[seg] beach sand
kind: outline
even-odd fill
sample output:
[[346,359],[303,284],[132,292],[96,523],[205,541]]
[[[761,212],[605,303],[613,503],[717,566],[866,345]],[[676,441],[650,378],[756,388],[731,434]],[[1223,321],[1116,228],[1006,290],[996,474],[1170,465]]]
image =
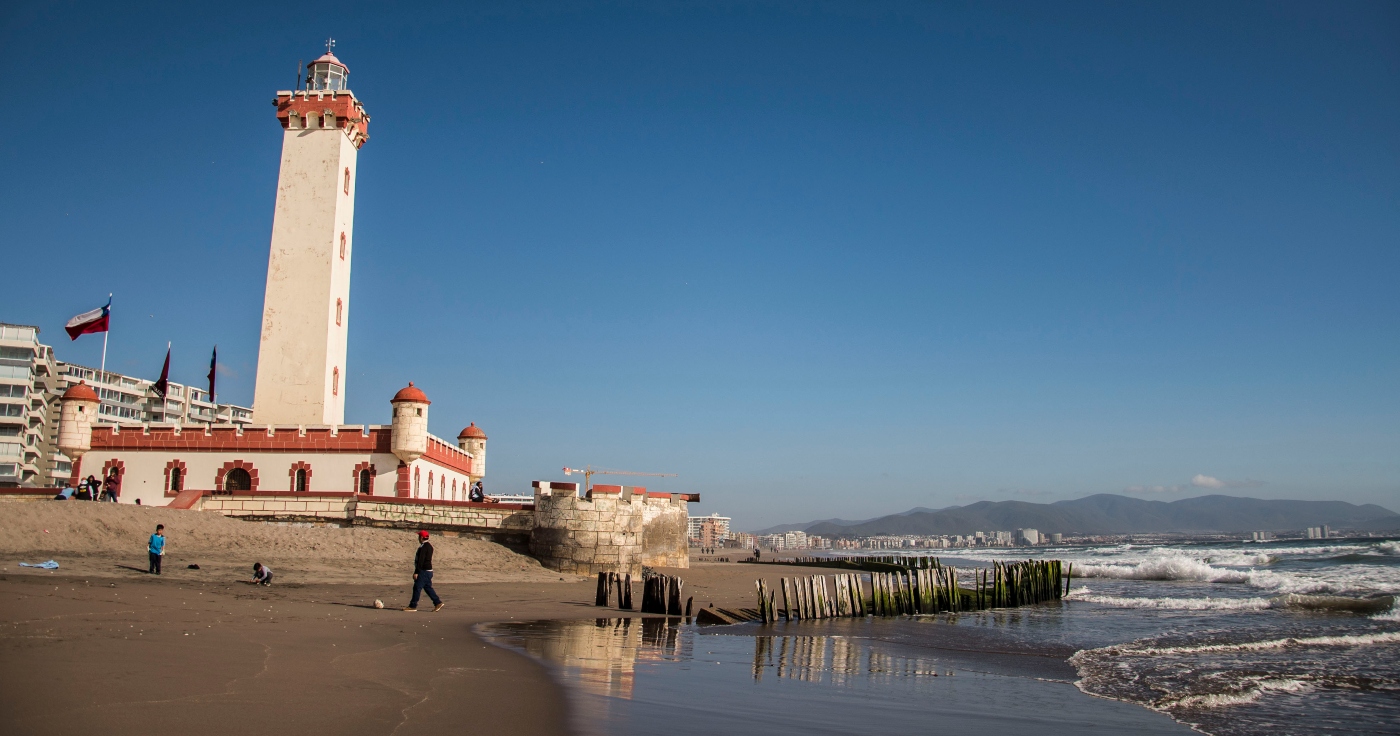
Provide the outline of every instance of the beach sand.
[[[567,734],[568,700],[542,663],[485,643],[470,628],[480,622],[592,618],[627,614],[593,607],[594,580],[544,570],[534,561],[492,543],[436,536],[436,588],[448,605],[440,613],[393,611],[407,603],[415,538],[411,531],[296,527],[239,521],[200,512],[69,502],[0,504],[0,715],[7,734],[152,733],[390,734],[449,730],[488,734]],[[752,607],[754,578],[817,573],[794,567],[764,568],[732,563],[700,563],[690,569],[664,571],[682,576],[697,606]],[[166,523],[170,541],[164,576],[146,575],[145,541],[155,523]],[[267,588],[244,584],[255,558],[274,568],[277,583]],[[19,568],[16,563],[51,559],[61,563],[58,571]],[[1068,665],[1040,657],[1037,666],[1068,674]],[[1100,700],[1074,693],[1090,709]],[[375,598],[390,608],[374,609]]]

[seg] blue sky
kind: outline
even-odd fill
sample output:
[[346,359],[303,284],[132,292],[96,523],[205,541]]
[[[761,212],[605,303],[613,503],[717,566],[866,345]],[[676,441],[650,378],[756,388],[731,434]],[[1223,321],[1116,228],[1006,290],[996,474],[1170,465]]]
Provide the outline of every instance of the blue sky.
[[109,366],[153,378],[172,340],[175,380],[199,383],[215,341],[226,364],[220,397],[250,404],[281,134],[270,101],[330,35],[373,122],[359,164],[346,420],[384,423],[392,393],[412,379],[432,397],[432,431],[450,437],[471,420],[490,434],[488,489],[512,492],[581,464],[680,473],[648,486],[702,493],[696,512],[732,515],[738,528],[833,516],[852,518],[987,499],[1058,500],[1107,491],[1168,500],[1206,492],[1400,504],[1400,250],[1400,7],[1392,3],[526,4],[244,4],[210,13],[196,4],[140,5],[10,2],[0,12],[0,250],[8,264],[0,321],[39,324],[61,359],[96,364],[101,340],[66,341],[62,322],[116,294]]

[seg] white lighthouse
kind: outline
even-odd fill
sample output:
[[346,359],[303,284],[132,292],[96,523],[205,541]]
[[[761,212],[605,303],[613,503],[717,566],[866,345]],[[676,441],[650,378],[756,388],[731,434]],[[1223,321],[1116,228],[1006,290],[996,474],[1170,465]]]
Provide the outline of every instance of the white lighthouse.
[[252,420],[261,424],[304,425],[335,425],[344,423],[347,343],[357,152],[367,139],[368,114],[347,86],[348,68],[330,52],[331,41],[326,54],[309,64],[305,90],[279,91],[274,102],[284,133],[268,269]]

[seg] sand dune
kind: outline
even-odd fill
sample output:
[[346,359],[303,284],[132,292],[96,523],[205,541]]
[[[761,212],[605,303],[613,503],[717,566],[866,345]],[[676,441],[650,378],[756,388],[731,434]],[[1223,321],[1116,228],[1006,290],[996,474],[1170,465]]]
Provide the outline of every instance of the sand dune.
[[[278,583],[400,583],[410,578],[417,541],[412,531],[359,527],[349,528],[242,521],[207,512],[79,501],[59,502],[0,503],[0,562],[7,573],[27,571],[17,563],[56,560],[64,573],[123,578],[147,567],[146,542],[157,523],[166,525],[167,553],[164,565],[168,574],[228,577],[249,575],[254,560],[273,567]],[[575,581],[580,578],[543,569],[537,561],[492,542],[435,535],[435,578],[438,583]],[[201,571],[187,570],[188,564],[200,564]]]

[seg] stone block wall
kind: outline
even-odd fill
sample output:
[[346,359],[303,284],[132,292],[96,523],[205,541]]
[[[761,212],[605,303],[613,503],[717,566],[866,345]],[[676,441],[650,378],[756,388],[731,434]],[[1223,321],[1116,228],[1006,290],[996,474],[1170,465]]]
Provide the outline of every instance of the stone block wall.
[[578,484],[537,481],[535,485],[535,517],[530,539],[530,553],[549,569],[584,575],[607,571],[640,576],[642,564],[642,537],[644,525],[645,492],[637,493],[618,487],[617,491],[604,491],[597,487],[586,497],[578,496]]
[[239,492],[215,495],[207,492],[194,508],[238,518],[286,521],[320,521],[373,526],[456,531],[522,548],[526,545],[534,520],[534,510],[527,504],[499,504],[388,498],[344,493],[322,493]]
[[193,508],[239,518],[278,520],[320,520],[346,523],[353,515],[355,495],[348,493],[324,494],[306,494],[245,492],[233,495],[206,495]]
[[678,494],[646,493],[643,513],[642,564],[651,567],[689,568],[688,522],[688,503],[685,496]]

